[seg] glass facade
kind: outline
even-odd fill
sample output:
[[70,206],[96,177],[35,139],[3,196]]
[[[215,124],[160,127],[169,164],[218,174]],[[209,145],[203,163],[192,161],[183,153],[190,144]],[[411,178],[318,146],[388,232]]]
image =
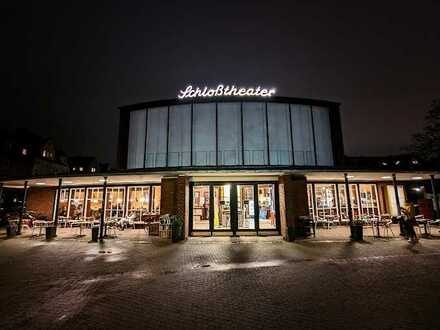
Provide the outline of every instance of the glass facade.
[[74,189],[70,189],[69,202],[68,207],[67,216],[73,219],[77,219],[81,217],[83,213],[84,201],[84,188],[76,188]]
[[193,190],[192,204],[193,206],[192,212],[193,230],[209,230],[210,226],[209,221],[210,207],[209,203],[210,197],[210,186],[195,186]]
[[334,161],[330,110],[326,107],[274,102],[259,102],[244,101],[240,102],[211,102],[175,105],[131,111],[129,115],[127,169],[140,168],[181,167],[194,166],[334,166]]
[[134,219],[139,220],[141,219],[143,214],[150,212],[150,186],[138,186],[134,187],[128,187],[127,213],[127,216]]
[[230,230],[231,228],[231,185],[227,184],[228,185],[214,186],[214,220],[213,222],[214,230],[219,230],[223,229]]
[[192,186],[191,227],[192,231],[229,231],[233,232],[242,231],[262,231],[266,230],[275,231],[279,230],[277,205],[278,201],[277,196],[277,185],[274,183],[264,183],[246,182],[244,183],[227,183],[195,184]]
[[89,217],[98,220],[100,219],[102,210],[103,188],[87,188],[87,195],[85,211],[85,217]]
[[[105,211],[105,219],[118,218],[127,216],[140,218],[143,214],[160,214],[161,187],[158,185],[148,185],[144,186],[110,186],[106,188]],[[58,210],[58,216],[67,217],[73,219],[79,219],[83,217],[99,220],[101,215],[103,198],[103,187],[88,187],[86,188],[69,188],[61,189]]]
[[258,184],[258,199],[259,213],[258,211],[259,227],[261,229],[276,229],[277,226],[276,221],[276,207],[275,188],[275,184]]
[[125,187],[109,187],[106,191],[105,219],[120,218],[125,215],[124,200],[125,202]]
[[[316,219],[348,220],[348,205],[345,184],[310,183],[307,186],[309,214]],[[378,192],[376,184],[349,184],[351,204],[353,219],[370,219],[380,217],[381,213],[379,203]]]

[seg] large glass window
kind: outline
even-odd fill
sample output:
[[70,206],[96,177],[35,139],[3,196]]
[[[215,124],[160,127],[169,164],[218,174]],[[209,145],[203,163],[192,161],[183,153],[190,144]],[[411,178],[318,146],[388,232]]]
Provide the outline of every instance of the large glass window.
[[129,187],[128,190],[127,213],[127,216],[133,218],[137,219],[141,219],[143,214],[149,212],[150,208],[149,206],[150,202],[150,186],[140,186],[138,187]]
[[193,230],[209,230],[209,213],[210,204],[209,206],[210,190],[210,186],[193,186],[193,207],[192,212]]
[[101,215],[102,208],[103,188],[87,188],[87,195],[85,216],[90,217],[96,220],[99,220]]
[[216,104],[210,103],[202,103],[200,104],[194,104],[193,109],[193,165],[198,166],[203,166],[216,165]]
[[[387,203],[385,204],[388,206],[387,210],[382,210],[387,212],[394,216],[396,216],[400,215],[400,211],[397,208],[396,198],[395,193],[394,186],[392,185],[387,185],[386,188]],[[405,193],[404,187],[401,185],[397,186],[398,190],[399,202],[400,206],[404,206],[406,198]]]
[[359,184],[360,195],[361,207],[362,216],[373,217],[377,217],[380,215],[378,197],[377,192],[377,188],[375,184]]
[[291,104],[291,120],[293,140],[294,156],[295,165],[301,166],[310,165],[315,165],[315,156],[313,132],[311,106]]
[[73,219],[79,219],[82,215],[83,217],[84,203],[84,188],[73,188],[71,189],[70,190],[70,199],[68,211],[68,216]]
[[290,123],[289,104],[271,103],[267,103],[268,119],[269,140],[270,162],[271,165],[288,165],[292,164],[292,159]]
[[160,214],[161,200],[161,186],[152,186],[152,204],[151,213],[154,214]]
[[125,188],[123,187],[110,187],[106,189],[105,219],[119,218],[124,216],[124,208]]
[[313,118],[315,137],[316,149],[317,165],[326,166],[333,166],[333,159],[332,142],[330,125],[329,112],[328,108],[321,107],[317,107],[313,106]]
[[338,216],[337,201],[336,189],[335,184],[315,184],[315,193],[316,213],[317,217],[325,219],[326,218],[333,218]]
[[231,229],[231,207],[230,203],[231,185],[226,183],[226,185],[214,186],[214,230],[225,229]]
[[177,106],[171,106],[169,110],[170,111],[169,126],[169,134],[168,157],[168,166],[172,167],[175,166],[190,166],[191,130],[191,105],[179,105]]
[[145,167],[165,167],[166,165],[167,132],[168,111],[167,107],[159,107],[157,108],[152,108],[148,109],[147,120],[146,144]]
[[241,165],[242,163],[241,118],[241,103],[218,103],[218,161],[219,165]]
[[259,102],[243,102],[243,133],[244,165],[264,165],[268,164],[267,153],[267,139],[266,120],[265,103]]
[[315,218],[314,201],[313,203],[314,198],[313,189],[313,185],[311,184],[307,184],[307,193],[308,201],[309,215],[313,218]]
[[259,212],[258,216],[259,220],[259,229],[276,229],[276,218],[275,195],[275,184],[258,184],[258,198]]
[[129,133],[128,146],[128,152],[127,167],[128,169],[137,168],[142,168],[144,165],[145,139],[146,115],[146,110],[130,111]]
[[254,185],[237,185],[237,201],[238,223],[238,229],[255,229],[255,213],[254,202],[255,204],[254,197]]
[[[342,219],[347,219],[349,218],[348,213],[348,209],[347,196],[346,191],[345,184],[338,184],[339,196],[340,214]],[[351,184],[349,185],[350,193],[351,207],[352,209],[353,219],[359,219],[359,196],[357,188],[357,184]]]
[[68,212],[69,190],[70,189],[61,189],[60,192],[58,208],[58,216],[61,216],[66,217]]

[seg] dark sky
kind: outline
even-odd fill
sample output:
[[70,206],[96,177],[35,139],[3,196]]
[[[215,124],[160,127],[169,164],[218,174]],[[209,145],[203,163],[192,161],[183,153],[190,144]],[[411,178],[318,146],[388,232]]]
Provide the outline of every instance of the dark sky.
[[260,4],[255,1],[152,1],[108,1],[59,1],[51,3],[47,1],[28,2],[17,7],[13,5],[3,9],[2,48],[2,83],[5,94],[1,116],[2,127],[25,127],[45,136],[51,136],[68,154],[95,155],[100,161],[115,162],[119,115],[117,106],[151,100],[175,97],[178,90],[189,83],[201,85],[231,84],[275,86],[281,96],[318,98],[341,102],[342,123],[346,155],[382,155],[396,153],[409,141],[410,135],[423,127],[423,117],[433,98],[440,97],[440,1],[412,1],[407,5],[402,1],[369,1],[362,5],[357,1],[265,1]]

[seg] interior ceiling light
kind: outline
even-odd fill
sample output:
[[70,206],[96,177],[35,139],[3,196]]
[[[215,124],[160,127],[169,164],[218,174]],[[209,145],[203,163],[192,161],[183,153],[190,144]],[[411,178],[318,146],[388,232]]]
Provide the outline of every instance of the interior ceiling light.
[[414,180],[419,180],[424,179],[420,176],[415,176],[411,178]]
[[390,176],[383,176],[380,178],[385,179],[392,179],[392,177]]

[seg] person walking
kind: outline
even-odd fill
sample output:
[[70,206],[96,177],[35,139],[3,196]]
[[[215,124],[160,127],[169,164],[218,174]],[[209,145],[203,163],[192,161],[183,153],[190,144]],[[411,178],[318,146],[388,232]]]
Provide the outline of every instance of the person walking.
[[408,239],[408,242],[413,243],[417,243],[418,239],[416,233],[414,229],[414,225],[417,225],[415,218],[415,209],[413,204],[412,203],[407,207],[409,208],[401,208],[401,212],[403,216],[404,225],[406,234]]

